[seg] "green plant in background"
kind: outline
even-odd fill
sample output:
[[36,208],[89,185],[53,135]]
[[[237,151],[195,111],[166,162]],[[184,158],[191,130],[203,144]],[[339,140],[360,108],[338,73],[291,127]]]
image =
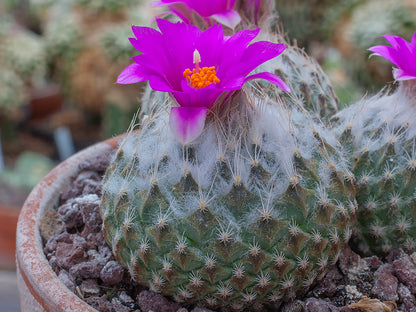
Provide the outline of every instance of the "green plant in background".
[[368,59],[369,54],[364,51],[375,44],[380,43],[379,39],[382,34],[394,34],[409,37],[415,27],[416,9],[410,6],[410,2],[402,0],[398,1],[390,0],[383,1],[371,0],[355,0],[319,1],[297,0],[295,1],[276,1],[276,5],[279,16],[290,38],[297,40],[299,46],[318,58],[325,71],[329,76],[336,93],[340,100],[340,105],[344,106],[359,99],[366,91],[374,92],[383,86],[384,82],[391,79],[389,66],[383,59]]
[[[82,36],[83,36],[79,18],[73,12],[69,11],[66,7],[62,6],[57,8],[50,13],[50,17],[45,24],[43,36],[44,36],[49,66],[54,67],[51,72],[52,77],[58,75],[55,79],[62,80],[62,84],[66,82],[68,78],[68,74],[77,56],[82,48]],[[62,78],[58,76],[62,74]]]
[[3,170],[0,174],[0,181],[10,186],[24,189],[30,191],[56,164],[46,156],[31,152],[23,152],[18,158],[15,165],[14,169],[7,169]]
[[137,3],[137,0],[76,0],[74,1],[80,4],[85,8],[90,9],[97,12],[103,11],[114,12],[118,12],[123,11],[127,8]]
[[101,45],[103,50],[110,59],[114,62],[122,62],[124,66],[126,61],[134,52],[134,49],[130,43],[126,38],[133,36],[132,35],[131,28],[130,24],[126,23],[121,25],[112,25],[107,28],[103,33],[101,39]]
[[43,38],[31,32],[21,29],[7,34],[0,45],[0,61],[2,65],[14,71],[25,83],[28,86],[34,87],[44,85],[46,80],[46,57],[45,44]]

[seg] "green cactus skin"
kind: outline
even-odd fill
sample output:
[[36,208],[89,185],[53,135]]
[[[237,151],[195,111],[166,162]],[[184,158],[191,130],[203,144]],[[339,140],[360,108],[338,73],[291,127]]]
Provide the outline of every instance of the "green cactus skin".
[[350,153],[353,157],[352,170],[356,178],[357,184],[358,219],[356,228],[354,228],[352,242],[357,251],[365,255],[373,254],[384,255],[392,248],[402,248],[409,252],[416,251],[416,146],[415,137],[416,125],[415,88],[410,82],[402,85],[393,93],[385,92],[381,94],[354,104],[340,112],[336,117],[335,128],[342,144],[350,149]]
[[[239,311],[245,308],[260,309],[265,305],[282,302],[305,292],[315,279],[320,277],[328,264],[333,263],[349,238],[355,221],[354,181],[339,150],[339,144],[331,133],[296,108],[288,109],[278,101],[255,98],[252,92],[239,94],[227,111],[211,115],[202,135],[190,145],[183,146],[173,138],[169,129],[167,109],[163,106],[144,120],[141,132],[132,132],[122,142],[105,175],[101,211],[105,236],[118,261],[126,267],[134,280],[179,302],[194,303],[214,308],[229,307]],[[156,95],[153,100],[160,104],[165,99],[165,106],[170,99]]]
[[[331,116],[338,112],[338,99],[335,94],[329,79],[320,66],[314,59],[310,57],[301,49],[295,46],[289,45],[281,56],[270,61],[265,66],[271,66],[277,75],[287,82],[292,92],[291,96],[296,96],[301,104],[313,117],[320,118],[326,118]],[[286,42],[282,37],[277,40],[280,42]]]

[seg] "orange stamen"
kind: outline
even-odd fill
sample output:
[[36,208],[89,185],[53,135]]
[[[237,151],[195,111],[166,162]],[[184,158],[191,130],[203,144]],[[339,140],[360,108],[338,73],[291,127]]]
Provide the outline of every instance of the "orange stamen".
[[189,85],[194,88],[197,89],[205,88],[206,87],[213,83],[219,83],[220,81],[216,74],[215,66],[207,67],[200,68],[199,64],[201,61],[201,57],[198,50],[195,49],[193,56],[193,63],[195,64],[195,68],[192,69],[192,72],[188,67],[183,73],[183,75],[186,79]]

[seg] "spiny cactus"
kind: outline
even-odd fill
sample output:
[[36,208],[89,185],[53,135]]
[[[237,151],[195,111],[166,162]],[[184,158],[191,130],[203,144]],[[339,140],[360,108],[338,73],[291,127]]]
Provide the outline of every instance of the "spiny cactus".
[[130,133],[122,143],[105,176],[102,213],[106,238],[119,262],[126,266],[135,280],[178,301],[202,303],[211,307],[228,306],[237,309],[289,299],[306,290],[325,269],[328,264],[334,262],[350,235],[350,226],[354,223],[356,207],[352,197],[353,187],[352,179],[339,152],[337,143],[328,131],[312,122],[306,115],[294,108],[289,110],[279,102],[256,98],[250,93],[239,97],[227,116],[213,116],[207,123],[205,130],[195,143],[185,147],[174,138],[168,126],[168,116],[165,109],[159,110],[145,121],[139,133]]
[[45,81],[46,67],[46,55],[44,41],[41,37],[28,31],[21,30],[7,36],[6,36],[0,46],[0,51],[1,61],[5,67],[6,66],[18,74],[22,80],[24,80],[27,85],[37,86],[43,84]]
[[45,24],[44,36],[47,54],[50,62],[64,63],[59,67],[70,66],[79,52],[82,46],[82,32],[79,19],[73,12],[69,11],[69,8],[63,7],[56,7],[50,19]]
[[369,99],[365,99],[341,111],[336,117],[335,128],[342,144],[349,147],[349,152],[353,159],[352,170],[356,177],[357,183],[357,201],[359,206],[358,219],[353,241],[355,248],[362,253],[367,255],[372,253],[385,254],[393,247],[400,247],[409,252],[416,251],[416,225],[414,221],[416,217],[416,132],[415,87],[410,82],[400,86],[395,92],[386,91]]
[[120,25],[113,25],[107,28],[103,33],[101,37],[101,44],[107,56],[113,61],[121,61],[125,62],[134,52],[134,49],[128,40],[125,39],[131,36],[131,26],[127,24]]
[[346,39],[356,47],[360,49],[367,49],[371,46],[379,42],[382,35],[385,34],[410,35],[413,31],[415,27],[415,14],[404,1],[384,0],[386,1],[367,0],[352,11],[350,24],[349,23],[345,33]]
[[[296,46],[289,45],[280,58],[275,58],[264,65],[265,68],[273,69],[277,75],[287,82],[292,91],[292,96],[296,96],[303,107],[310,112],[313,117],[322,118],[326,118],[335,114],[338,110],[338,100],[334,92],[331,84],[328,78],[316,60],[310,57],[301,49]],[[277,41],[282,42],[286,42],[279,34]]]
[[23,105],[27,99],[27,95],[25,89],[24,83],[18,75],[14,72],[6,68],[0,68],[0,115],[7,115],[7,113],[16,109]]
[[76,0],[76,2],[77,2],[86,8],[98,12],[102,11],[117,12],[123,11],[125,8],[131,6],[137,2],[133,0]]

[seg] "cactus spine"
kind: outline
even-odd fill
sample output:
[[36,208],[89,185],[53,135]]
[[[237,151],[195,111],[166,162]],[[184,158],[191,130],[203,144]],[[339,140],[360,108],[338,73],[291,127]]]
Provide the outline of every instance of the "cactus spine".
[[184,147],[172,137],[167,124],[167,114],[158,95],[152,100],[162,107],[144,121],[141,132],[129,134],[122,143],[105,176],[102,204],[105,236],[119,262],[127,268],[135,280],[160,293],[171,296],[177,301],[206,304],[212,308],[227,306],[237,310],[290,299],[306,290],[328,265],[336,260],[338,254],[350,237],[356,209],[353,197],[353,180],[346,168],[337,142],[326,129],[315,123],[294,105],[289,109],[278,99],[279,95],[273,92],[273,99],[256,97],[252,88],[234,100],[230,110],[212,115],[203,133],[196,142]]
[[356,248],[363,254],[385,254],[393,247],[400,247],[411,253],[416,250],[416,226],[414,222],[416,218],[416,203],[415,199],[416,181],[416,147],[415,137],[416,125],[415,95],[415,87],[413,82],[406,82],[393,92],[386,91],[373,97],[361,101],[340,112],[336,118],[335,127],[341,142],[349,148],[349,152],[352,156],[352,170],[356,177],[357,183],[357,200],[359,207],[357,226],[354,231],[353,242]]

